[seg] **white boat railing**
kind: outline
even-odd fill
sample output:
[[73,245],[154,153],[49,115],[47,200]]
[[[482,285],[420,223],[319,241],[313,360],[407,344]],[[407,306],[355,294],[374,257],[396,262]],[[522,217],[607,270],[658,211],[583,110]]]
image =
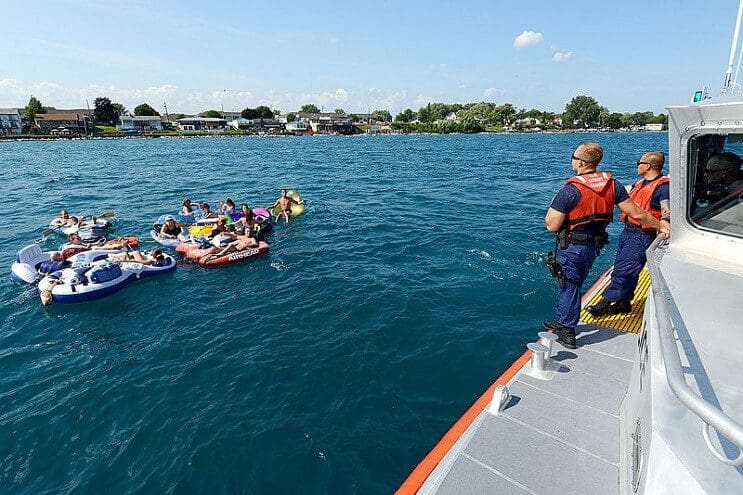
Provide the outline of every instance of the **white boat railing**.
[[[648,267],[651,277],[651,283],[663,359],[667,381],[675,396],[690,410],[702,420],[702,435],[707,446],[715,457],[725,464],[732,466],[740,466],[743,462],[743,426],[692,390],[687,383],[684,374],[675,336],[674,322],[671,318],[667,301],[671,299],[667,284],[660,270],[661,246],[664,240],[660,235],[648,249]],[[732,459],[719,452],[712,442],[709,432],[710,427],[736,445],[740,452],[738,456]]]

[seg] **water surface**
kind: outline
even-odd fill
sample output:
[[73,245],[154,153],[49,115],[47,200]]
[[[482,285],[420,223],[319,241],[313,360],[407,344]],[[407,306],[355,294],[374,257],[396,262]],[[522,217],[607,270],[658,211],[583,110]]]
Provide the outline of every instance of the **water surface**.
[[[543,318],[551,317],[555,288],[542,259],[553,243],[543,226],[544,212],[555,191],[570,173],[570,154],[580,141],[597,140],[606,148],[605,166],[629,184],[634,180],[635,162],[644,151],[667,148],[667,134],[648,134],[491,135],[119,140],[112,141],[0,142],[1,267],[7,272],[17,250],[33,241],[60,208],[89,213],[116,210],[116,233],[146,237],[150,223],[161,214],[175,210],[183,197],[212,200],[228,196],[256,207],[272,203],[282,186],[300,189],[309,202],[306,215],[273,231],[270,255],[244,264],[208,269],[182,266],[174,274],[134,285],[100,302],[42,308],[34,291],[3,280],[0,284],[0,493],[385,493],[393,491],[465,409],[534,339]],[[615,241],[596,262],[594,277],[611,263]],[[48,250],[62,241],[58,237],[43,244]]]

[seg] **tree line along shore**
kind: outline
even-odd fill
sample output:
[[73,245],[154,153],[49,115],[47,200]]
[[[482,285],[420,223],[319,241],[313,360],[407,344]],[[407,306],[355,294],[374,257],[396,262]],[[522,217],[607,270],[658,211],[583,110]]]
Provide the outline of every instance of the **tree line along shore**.
[[147,103],[138,104],[132,111],[106,97],[95,98],[92,109],[58,109],[46,106],[32,95],[24,108],[0,109],[0,139],[27,139],[117,137],[281,135],[391,133],[397,134],[420,133],[543,132],[616,131],[661,131],[667,128],[667,116],[649,111],[630,113],[611,112],[591,96],[580,95],[570,99],[562,113],[536,109],[519,109],[509,103],[498,104],[491,102],[467,103],[429,103],[415,111],[409,108],[394,116],[387,110],[377,110],[367,113],[350,113],[341,108],[326,113],[313,104],[305,104],[298,111],[286,113],[262,105],[240,111],[207,110],[195,115],[167,111],[166,103],[162,113]]

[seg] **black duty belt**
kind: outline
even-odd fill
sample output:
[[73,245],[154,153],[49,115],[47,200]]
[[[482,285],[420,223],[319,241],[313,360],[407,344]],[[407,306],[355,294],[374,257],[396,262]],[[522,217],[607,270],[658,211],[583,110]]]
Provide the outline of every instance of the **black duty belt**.
[[637,234],[652,235],[656,235],[657,231],[648,229],[643,229],[642,227],[630,224],[631,223],[625,223],[624,230],[629,233]]

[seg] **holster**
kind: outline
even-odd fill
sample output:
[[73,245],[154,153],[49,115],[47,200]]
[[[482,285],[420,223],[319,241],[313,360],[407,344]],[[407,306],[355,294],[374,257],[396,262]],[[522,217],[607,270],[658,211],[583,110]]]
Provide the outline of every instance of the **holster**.
[[561,289],[565,287],[568,281],[567,277],[565,273],[564,269],[556,260],[555,254],[551,251],[547,254],[546,263],[552,277],[556,278],[558,285]]

